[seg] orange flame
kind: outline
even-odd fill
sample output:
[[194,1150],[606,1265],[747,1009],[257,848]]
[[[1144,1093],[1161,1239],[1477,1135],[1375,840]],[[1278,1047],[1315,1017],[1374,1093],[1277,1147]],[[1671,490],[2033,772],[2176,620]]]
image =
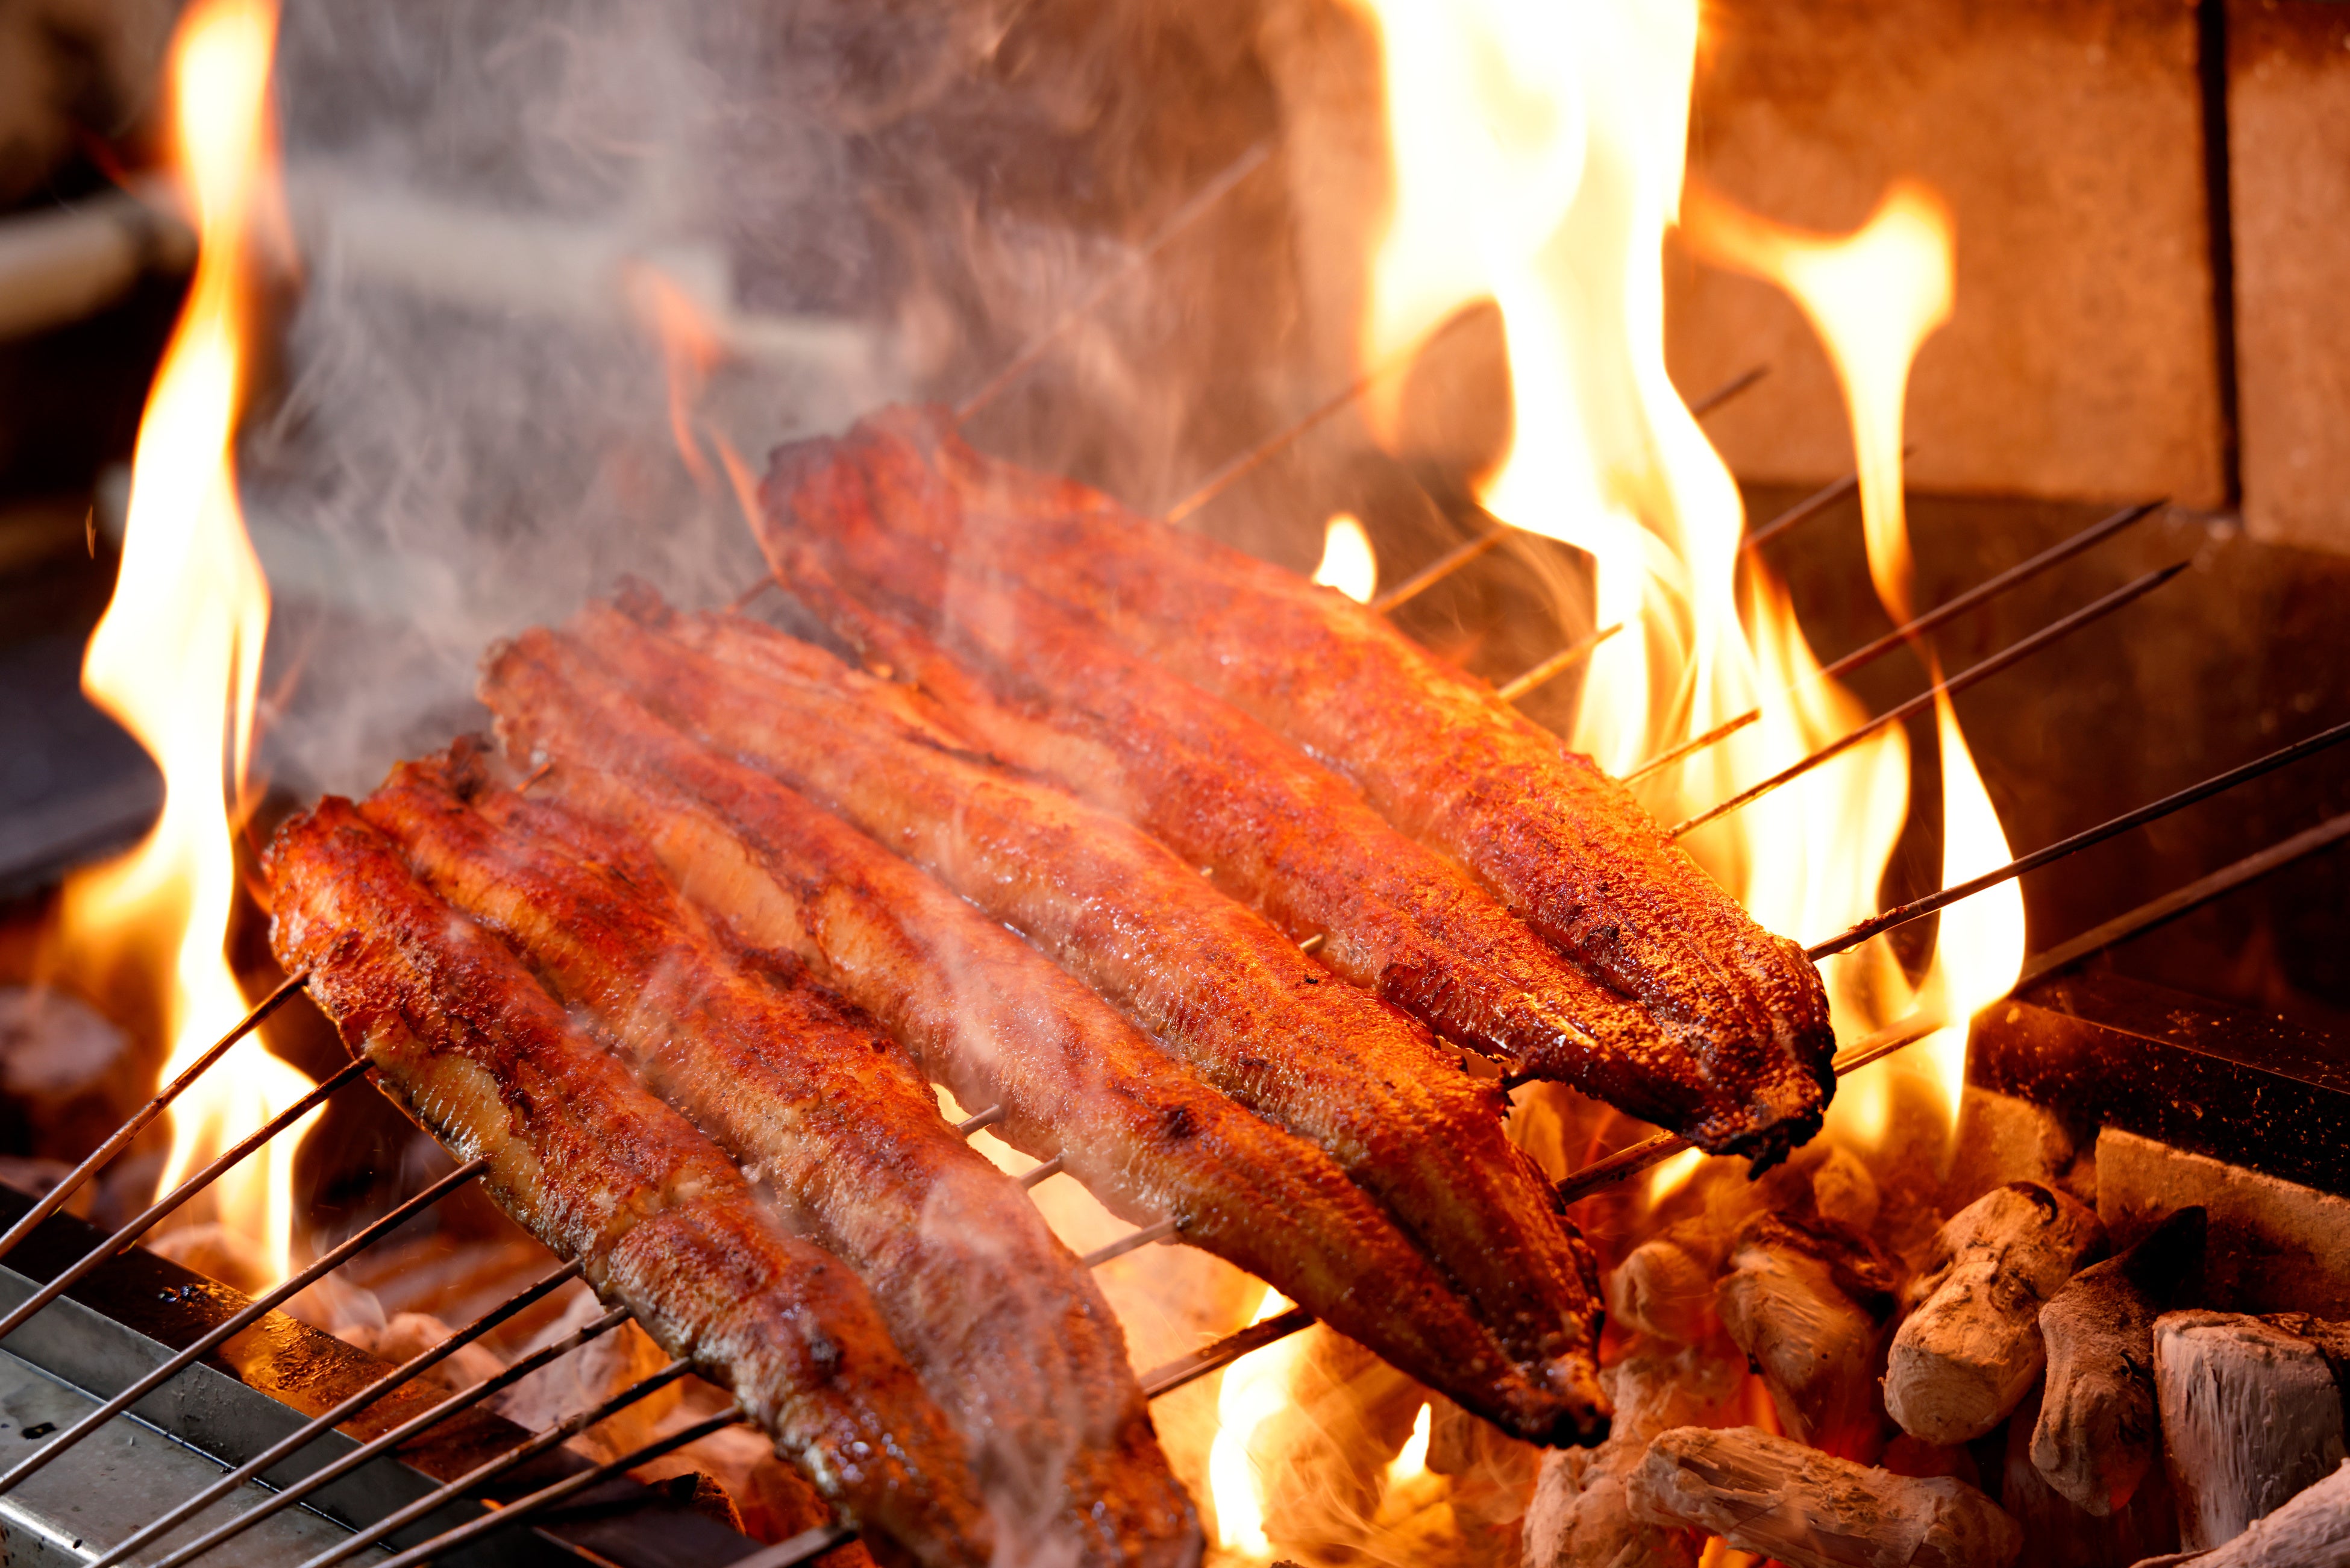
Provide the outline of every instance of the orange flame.
[[[1217,1403],[1218,1427],[1209,1455],[1208,1478],[1219,1546],[1226,1552],[1252,1560],[1270,1562],[1274,1552],[1266,1532],[1267,1476],[1277,1457],[1262,1451],[1264,1427],[1290,1403],[1289,1384],[1303,1342],[1294,1335],[1243,1356],[1223,1371]],[[1250,1324],[1261,1323],[1289,1308],[1290,1302],[1268,1288]]]
[[[1837,372],[1853,434],[1869,567],[1879,597],[1897,624],[1913,618],[1913,559],[1907,528],[1903,475],[1903,425],[1909,373],[1923,341],[1948,319],[1954,303],[1954,231],[1946,205],[1923,185],[1897,183],[1861,228],[1844,237],[1807,234],[1771,223],[1711,196],[1691,202],[1690,235],[1700,254],[1781,286],[1798,303],[1821,338]],[[2005,993],[2020,971],[2025,937],[2020,889],[2011,883],[1954,907],[1940,920],[1933,963],[1914,1002],[1953,1022],[1912,1052],[1908,1061],[1932,1076],[1955,1123],[1964,1080],[1965,1020],[1979,1007]],[[1936,701],[1944,812],[1943,883],[1947,886],[2007,862],[2012,853],[1948,698]],[[1903,992],[1882,944],[1872,944],[1879,993]],[[1942,673],[1929,649],[1920,649],[1931,679]]]
[[[91,700],[123,723],[158,761],[166,780],[163,813],[152,834],[129,856],[71,878],[63,903],[67,962],[151,945],[174,953],[164,1017],[172,1044],[166,1075],[175,1074],[242,1016],[248,1005],[224,956],[236,883],[232,831],[242,819],[270,595],[241,521],[232,444],[246,389],[252,242],[274,210],[276,159],[266,99],[276,14],[265,0],[198,0],[181,22],[171,61],[177,160],[195,199],[201,247],[189,296],[158,373],[138,435],[122,564],[113,597],[87,649],[82,682]],[[254,1039],[242,1044],[174,1106],[165,1186],[284,1108],[313,1085]],[[287,1272],[292,1221],[290,1169],[300,1130],[250,1158],[213,1189],[219,1219],[230,1231],[256,1245],[273,1280]]]
[[[1592,556],[1595,621],[1636,627],[1593,654],[1572,741],[1617,773],[1752,707],[1762,721],[1640,784],[1659,818],[1675,821],[1798,759],[1864,716],[1853,698],[1818,679],[1819,668],[1780,586],[1737,552],[1744,518],[1734,483],[1668,379],[1663,353],[1663,242],[1681,206],[1689,99],[1700,25],[1697,3],[1560,6],[1539,0],[1360,0],[1384,41],[1396,196],[1375,262],[1361,352],[1369,364],[1398,355],[1448,315],[1485,297],[1502,309],[1515,417],[1511,450],[1479,493],[1484,506],[1511,524],[1567,541]],[[1907,812],[1907,742],[1898,732],[1880,736],[1693,836],[1687,846],[1766,926],[1798,934],[1834,930],[1870,912]],[[1884,1022],[1876,993],[1881,953],[1833,965],[1828,978],[1841,1028],[1865,1029]]]
[[1367,603],[1377,592],[1378,565],[1373,546],[1361,523],[1351,514],[1341,513],[1331,517],[1326,524],[1323,558],[1312,576],[1314,583],[1332,587],[1358,603]]

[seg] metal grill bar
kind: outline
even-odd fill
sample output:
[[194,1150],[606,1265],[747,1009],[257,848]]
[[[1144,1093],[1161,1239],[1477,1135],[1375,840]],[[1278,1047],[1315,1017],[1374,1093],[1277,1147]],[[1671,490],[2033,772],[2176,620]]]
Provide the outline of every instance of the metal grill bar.
[[[57,1211],[89,1178],[119,1154],[167,1107],[234,1045],[307,983],[307,975],[296,975],[283,982],[176,1078],[163,1087],[59,1182],[0,1238],[0,1257],[5,1257],[47,1218]],[[8,1330],[0,1325],[0,1337]]]
[[1952,696],[2145,596],[2183,572],[2189,563],[2180,562],[2142,576],[1973,665],[1958,675],[1935,681],[1926,691],[1861,724],[1786,768],[1671,828],[1669,835],[1676,839],[1780,787],[1848,750],[1873,732],[1907,720],[1941,696]]
[[463,1390],[372,1439],[211,1532],[159,1560],[151,1568],[179,1568],[266,1518],[300,1501],[369,1460],[491,1397],[627,1322],[630,1314],[618,1307],[557,1342],[524,1357],[496,1376]]
[[395,1209],[235,1314],[0,1476],[0,1494],[8,1491],[213,1349],[411,1217],[487,1169],[488,1160],[480,1158],[462,1166]]
[[[380,1568],[414,1568],[441,1553],[497,1530],[518,1524],[527,1515],[566,1500],[624,1472],[745,1419],[747,1414],[739,1404],[660,1438],[633,1452],[555,1483],[398,1554]],[[319,1568],[342,1559],[329,1554],[315,1558],[302,1568]]]
[[[1999,574],[1823,668],[1812,680],[1786,690],[1790,697],[1804,685],[1835,679],[1910,642],[1981,604],[2071,558],[2159,510],[2166,504],[2158,500],[2125,507],[2027,560]],[[1627,784],[1715,743],[1761,720],[1762,711],[1758,706],[1648,760],[1622,775]]]
[[356,1416],[577,1276],[581,1267],[577,1262],[567,1263],[426,1351],[421,1353],[176,1506],[97,1560],[90,1568],[109,1568],[141,1546],[265,1471]]
[[[358,1554],[379,1540],[461,1498],[482,1484],[598,1424],[629,1406],[684,1376],[691,1369],[691,1362],[679,1359],[593,1407],[556,1423],[499,1456],[397,1511],[307,1561],[300,1568],[327,1568]],[[435,1549],[452,1543],[451,1531],[425,1544]]]
[[[110,1258],[127,1247],[232,1168],[366,1070],[364,1063],[353,1063],[317,1085],[289,1108],[225,1152],[131,1220],[4,1317],[0,1317],[0,1340],[14,1333],[22,1324]],[[0,1492],[7,1490],[8,1481],[0,1480]]]

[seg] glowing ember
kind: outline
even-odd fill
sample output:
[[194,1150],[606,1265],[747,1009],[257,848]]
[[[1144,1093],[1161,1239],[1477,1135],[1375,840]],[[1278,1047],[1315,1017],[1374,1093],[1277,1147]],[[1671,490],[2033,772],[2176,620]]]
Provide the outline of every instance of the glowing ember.
[[1312,578],[1315,583],[1333,587],[1358,603],[1367,603],[1377,591],[1378,567],[1372,545],[1359,520],[1343,512],[1333,516],[1326,524],[1324,556]]
[[[223,951],[236,887],[232,830],[243,818],[256,689],[269,612],[268,588],[244,533],[236,492],[232,444],[246,386],[250,265],[257,224],[274,215],[276,176],[267,90],[276,13],[261,0],[199,0],[181,22],[171,65],[178,161],[192,192],[202,245],[189,298],[161,364],[139,431],[121,569],[112,599],[86,651],[84,690],[143,743],[165,774],[165,806],[155,830],[130,856],[72,878],[64,899],[65,966],[73,972],[101,971],[125,951],[169,953],[169,1076],[225,1032],[248,1008]],[[175,1106],[166,1187],[300,1096],[312,1084],[252,1039],[242,1044]],[[291,1229],[290,1170],[298,1131],[250,1158],[213,1189],[220,1221],[258,1251],[271,1280],[286,1273]]]

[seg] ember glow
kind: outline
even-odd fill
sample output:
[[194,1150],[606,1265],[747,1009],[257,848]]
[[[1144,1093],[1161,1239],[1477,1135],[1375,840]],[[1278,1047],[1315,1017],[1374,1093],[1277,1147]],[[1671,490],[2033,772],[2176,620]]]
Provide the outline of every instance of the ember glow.
[[[226,1032],[248,1008],[224,953],[237,882],[232,835],[246,815],[245,781],[270,594],[240,516],[232,446],[247,385],[252,262],[259,229],[276,212],[276,154],[266,99],[276,13],[257,0],[202,0],[182,19],[171,60],[177,161],[198,213],[201,250],[188,301],[162,361],[139,431],[120,573],[112,599],[87,649],[82,682],[91,699],[130,730],[156,759],[166,779],[163,813],[152,834],[128,857],[73,877],[65,893],[63,945],[68,971],[103,968],[127,950],[168,955],[169,1077]],[[313,1086],[302,1074],[268,1054],[255,1035],[174,1106],[165,1188],[281,1110]],[[255,1248],[271,1280],[286,1273],[292,1220],[289,1175],[300,1132],[252,1156],[213,1188],[220,1222]]]

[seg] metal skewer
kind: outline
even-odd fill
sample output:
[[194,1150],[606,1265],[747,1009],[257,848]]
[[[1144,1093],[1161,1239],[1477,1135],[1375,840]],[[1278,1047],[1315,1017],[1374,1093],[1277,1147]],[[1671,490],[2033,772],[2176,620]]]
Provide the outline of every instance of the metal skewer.
[[371,1459],[479,1403],[620,1325],[631,1316],[626,1308],[615,1308],[568,1335],[525,1356],[487,1380],[467,1387],[280,1490],[192,1542],[177,1547],[151,1568],[178,1568],[303,1499]]
[[1805,950],[1813,960],[1846,950],[1882,932],[1934,913],[1960,900],[2040,867],[2343,742],[2350,739],[2350,723],[2346,722],[2018,858],[1999,868],[1869,917],[1839,935]]
[[[1395,587],[1370,599],[1369,607],[1381,614],[1388,614],[1491,552],[1518,530],[1496,518],[1490,529],[1451,550]],[[1700,419],[1762,380],[1770,369],[1765,363],[1753,368],[1690,404],[1691,414]],[[1284,431],[1260,451],[1268,456],[1344,402],[1358,395],[1391,367],[1382,367],[1357,383],[1336,402],[1308,416],[1307,425]],[[1229,482],[1222,470],[1205,487],[1165,515],[1170,523],[1202,504]],[[1775,528],[1789,524],[1788,514],[1768,526]]]
[[[380,1568],[413,1568],[442,1553],[499,1530],[513,1527],[531,1514],[747,1418],[747,1413],[739,1403],[667,1435],[630,1453],[560,1480],[407,1550],[381,1564]],[[651,1391],[667,1376],[666,1369],[622,1397],[630,1400]],[[323,1568],[343,1557],[328,1553],[313,1559],[302,1568]]]
[[[307,983],[306,974],[289,977],[152,1098],[78,1165],[0,1237],[0,1257],[4,1257],[45,1220],[58,1210],[89,1177],[113,1158],[182,1093],[228,1051]],[[7,1329],[0,1326],[0,1337]]]
[[[1835,679],[1908,643],[1980,605],[2080,554],[2158,511],[2166,504],[2158,500],[2125,507],[2033,557],[2001,573],[1821,669],[1814,677],[1786,689],[1786,696],[1811,684]],[[1763,712],[1758,706],[1647,760],[1621,776],[1627,784],[1715,743],[1759,721]]]
[[[2327,846],[2350,837],[2350,814],[2344,814],[2145,904],[2026,961],[2005,995]],[[1573,1172],[1557,1184],[1562,1201],[1572,1202],[1643,1172],[1692,1145],[1678,1135],[1660,1133]],[[1833,1067],[1839,1078],[1932,1034],[1950,1021],[1920,1012],[1869,1036],[1837,1054]],[[2248,777],[2350,736],[2347,723],[2236,771],[2236,774]],[[2190,791],[2198,800],[2223,784],[2217,778]],[[1831,944],[1810,950],[1816,958]]]
[[[35,1293],[0,1320],[0,1340],[5,1338],[47,1304],[137,1240],[227,1171],[366,1070],[367,1063],[354,1062],[319,1084],[282,1113],[213,1160]],[[0,1479],[0,1491],[5,1490],[9,1481]]]
[[110,1568],[133,1552],[372,1406],[580,1274],[582,1266],[575,1261],[565,1264],[430,1348],[414,1356],[170,1510],[96,1560],[89,1568]]
[[1042,334],[1033,339],[986,382],[953,409],[953,417],[958,425],[972,419],[1041,358],[1070,327],[1094,309],[1266,162],[1274,151],[1270,140],[1254,143],[1190,199],[1121,265],[1101,280]]
[[1271,1318],[1239,1330],[1194,1353],[1145,1373],[1139,1380],[1146,1399],[1155,1399],[1227,1366],[1247,1354],[1308,1327],[1316,1320],[1305,1308],[1294,1306]]
[[2182,572],[2189,563],[2181,562],[2148,574],[1954,675],[1937,681],[1924,692],[1863,723],[1784,769],[1672,827],[1669,836],[1678,838],[1771,792],[1846,752],[1873,732],[1907,720],[1939,697],[1956,694],[2147,594]]
[[49,1441],[0,1477],[0,1494],[10,1490],[210,1351],[411,1217],[487,1169],[488,1160],[479,1158],[461,1166],[244,1307]]
[[[681,1358],[595,1407],[546,1428],[522,1443],[408,1504],[306,1561],[299,1568],[328,1568],[362,1552],[380,1539],[459,1499],[478,1486],[608,1419],[619,1412],[690,1373],[692,1364]],[[397,1560],[418,1561],[413,1552],[442,1550],[472,1536],[460,1533],[482,1523],[478,1521],[445,1532]],[[721,1425],[730,1425],[741,1417],[736,1413]]]
[[1603,643],[1624,629],[1624,623],[1617,622],[1591,633],[1498,688],[1496,693],[1504,701],[1513,702],[1585,660]]

